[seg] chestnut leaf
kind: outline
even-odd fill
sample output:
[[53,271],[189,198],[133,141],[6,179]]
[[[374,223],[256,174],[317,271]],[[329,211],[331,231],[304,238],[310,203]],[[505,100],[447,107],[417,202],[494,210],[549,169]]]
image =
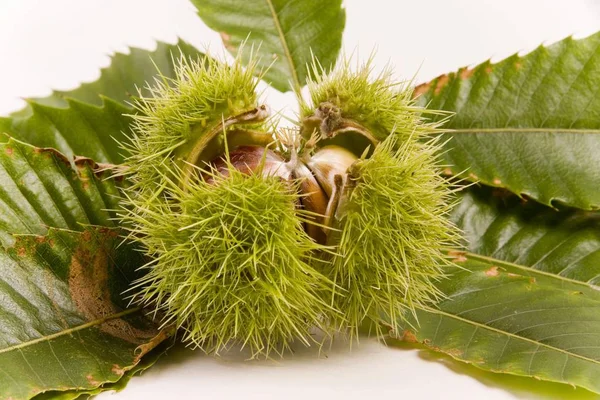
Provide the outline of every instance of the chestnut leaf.
[[417,87],[418,103],[431,109],[450,111],[456,114],[445,127],[453,131],[444,135],[450,140],[445,144],[444,160],[449,166],[449,172],[488,185],[505,188],[520,195],[525,195],[547,205],[558,203],[589,210],[600,207],[600,140],[600,32],[578,41],[570,37],[547,47],[543,46],[524,56],[514,55],[496,64],[487,61],[473,68],[461,68],[457,72],[443,75],[430,82]]
[[246,42],[242,59],[246,61],[250,59],[250,48],[260,57],[258,71],[267,69],[264,79],[276,89],[283,92],[291,90],[298,92],[305,85],[310,74],[309,66],[313,61],[313,55],[327,71],[335,64],[341,45],[343,32],[345,25],[345,11],[340,0],[323,1],[319,0],[247,0],[243,1],[221,0],[191,0],[197,8],[199,16],[210,28],[219,32],[228,51],[234,55],[239,51],[242,43]]
[[146,83],[154,80],[159,70],[164,77],[174,77],[173,62],[180,56],[194,58],[203,57],[203,54],[187,43],[180,41],[174,45],[159,42],[155,51],[131,48],[129,54],[118,53],[113,56],[111,65],[103,69],[98,80],[84,84],[71,91],[56,91],[48,97],[29,99],[26,107],[8,117],[0,117],[0,132],[38,147],[50,147],[58,150],[68,157],[81,156],[93,158],[96,162],[118,164],[123,162],[126,153],[117,143],[124,142],[130,133],[131,118],[127,114],[133,113],[134,109],[129,103],[133,98],[138,96],[138,87],[145,94]]
[[485,370],[537,378],[542,380],[571,384],[600,394],[600,292],[597,285],[600,278],[599,255],[600,247],[600,213],[583,211],[573,208],[553,209],[532,201],[524,203],[518,197],[503,189],[471,187],[460,194],[460,200],[451,217],[465,233],[465,251],[456,251],[449,253],[462,269],[452,270],[449,278],[440,282],[438,286],[447,297],[434,308],[422,307],[416,314],[417,320],[398,334],[405,340],[420,342],[430,348]]

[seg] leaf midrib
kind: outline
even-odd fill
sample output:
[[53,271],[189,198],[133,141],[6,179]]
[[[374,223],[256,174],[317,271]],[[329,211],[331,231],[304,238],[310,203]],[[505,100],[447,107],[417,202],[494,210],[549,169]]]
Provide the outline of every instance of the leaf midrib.
[[299,94],[301,87],[297,72],[290,52],[288,47],[286,38],[282,28],[276,11],[273,4],[272,0],[265,0],[270,10],[278,35],[283,47],[286,60],[289,66],[292,77],[294,87],[293,89]]
[[7,353],[15,350],[24,348],[36,344],[52,340],[72,333],[78,331],[93,327],[94,326],[99,325],[111,320],[120,318],[134,313],[140,311],[140,307],[136,307],[102,318],[91,321],[81,325],[77,326],[49,335],[45,336],[2,349],[0,349],[0,354]]

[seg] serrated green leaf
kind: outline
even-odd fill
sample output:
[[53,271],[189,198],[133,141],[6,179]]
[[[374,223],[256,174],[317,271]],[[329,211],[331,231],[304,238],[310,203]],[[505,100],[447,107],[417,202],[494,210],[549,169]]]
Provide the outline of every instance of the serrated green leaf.
[[419,328],[414,332],[408,325],[402,335],[404,340],[421,342],[428,347],[448,354],[455,358],[486,370],[532,377],[548,381],[572,384],[600,394],[600,295],[560,288],[560,283],[539,282],[532,278],[506,272],[494,263],[471,260],[468,255],[461,265],[469,270],[456,272],[452,279],[447,280],[440,286],[449,299],[439,304],[439,309],[423,308],[417,311],[418,322],[412,323]]
[[[455,222],[464,232],[466,249],[481,256],[496,259],[513,272],[524,274],[528,270],[516,270],[509,265],[523,265],[549,275],[554,280],[560,277],[573,281],[582,282],[595,287],[600,283],[600,212],[588,212],[570,208],[559,210],[551,209],[533,201],[524,201],[504,190],[481,187],[469,189],[462,194],[460,202],[454,210],[452,217]],[[537,279],[543,279],[540,275],[536,273]]]
[[455,131],[446,135],[452,138],[446,145],[444,157],[453,173],[463,175],[489,185],[506,188],[515,193],[527,195],[546,205],[557,202],[584,209],[600,208],[600,176],[597,172],[600,167],[600,32],[584,39],[576,40],[569,38],[547,47],[540,47],[523,57],[514,55],[496,64],[485,62],[472,69],[462,68],[458,72],[440,76],[427,84],[417,87],[418,103],[429,108],[451,111],[457,113],[445,127]]
[[18,237],[13,247],[0,252],[0,398],[26,399],[48,391],[93,390],[106,383],[119,381],[124,374],[138,364],[142,356],[166,338],[166,333],[158,331],[156,325],[147,319],[138,308],[127,309],[127,304],[122,298],[122,293],[135,276],[135,271],[142,263],[142,258],[126,246],[116,246],[121,242],[117,233],[105,227],[78,232],[51,229],[46,236],[27,235]]
[[135,277],[135,269],[144,263],[139,253],[128,246],[115,247],[121,242],[114,231],[113,212],[108,210],[117,208],[121,183],[109,178],[111,173],[89,159],[77,158],[72,163],[54,149],[41,149],[10,139],[0,145],[0,242],[3,246],[0,250],[0,398],[28,398],[47,391],[96,392],[105,387],[118,387],[127,383],[120,378],[139,362],[141,355],[163,339],[154,324],[145,319],[140,310],[127,309],[122,294]]
[[221,0],[192,0],[202,20],[211,28],[219,32],[227,49],[235,56],[243,42],[247,40],[246,50],[242,56],[244,60],[248,60],[249,54],[248,48],[252,46],[260,58],[259,66],[263,69],[271,66],[264,77],[278,91],[298,90],[305,85],[310,72],[306,64],[312,64],[313,54],[326,69],[334,65],[341,46],[342,35],[345,24],[345,11],[341,6],[341,0],[324,1],[316,0],[251,0],[243,1]]
[[71,160],[77,155],[93,158],[96,162],[118,164],[123,162],[123,150],[119,147],[118,142],[123,142],[130,133],[129,125],[131,121],[130,117],[123,115],[131,112],[131,109],[109,99],[105,99],[101,107],[73,100],[67,100],[68,108],[62,108],[47,106],[33,101],[29,103],[29,112],[22,112],[17,116],[0,118],[0,131],[20,140],[38,147],[57,149]]
[[407,325],[403,340],[420,342],[431,348],[486,370],[533,377],[544,380],[576,385],[600,394],[600,291],[596,285],[600,270],[596,254],[600,249],[599,213],[568,208],[558,211],[531,201],[524,201],[506,190],[486,187],[473,187],[462,192],[459,204],[453,212],[452,218],[465,233],[466,245],[471,252],[453,252],[452,256],[464,270],[456,270],[450,278],[439,283],[439,287],[449,297],[436,308],[421,308],[417,314],[418,322],[413,320],[414,329]]
[[81,156],[89,157],[100,163],[121,164],[127,154],[117,143],[126,141],[127,136],[131,134],[130,128],[131,118],[125,115],[135,112],[127,101],[138,94],[138,87],[145,93],[146,82],[151,82],[157,74],[157,67],[166,78],[174,76],[174,60],[181,55],[188,57],[199,57],[203,54],[181,40],[176,46],[159,42],[155,51],[132,48],[129,54],[117,53],[113,58],[110,66],[102,70],[100,78],[96,82],[87,83],[72,91],[56,91],[49,97],[28,100],[28,106],[8,117],[0,118],[0,133],[6,133],[12,137],[38,147],[49,147],[57,149],[68,157]]
[[167,351],[173,344],[173,340],[167,340],[162,342],[155,348],[141,358],[140,362],[125,373],[117,382],[111,383],[106,383],[94,389],[82,390],[56,391],[52,391],[43,393],[34,397],[33,400],[71,400],[91,397],[107,391],[121,391],[134,376],[140,375],[155,364]]
[[113,179],[105,179],[110,175],[109,171],[100,171],[101,167],[89,159],[79,158],[72,165],[66,157],[51,149],[40,149],[17,141],[9,138],[8,142],[0,144],[0,244],[7,246],[14,245],[14,234],[46,235],[49,228],[57,228],[81,231],[85,225],[93,225],[113,227],[113,212],[107,210],[116,209],[120,198],[119,189],[120,183]]
[[157,47],[153,51],[132,47],[128,54],[116,53],[112,56],[110,65],[102,70],[98,80],[88,83],[84,83],[79,87],[70,91],[54,91],[52,95],[44,98],[38,98],[32,99],[37,103],[49,106],[60,107],[68,107],[67,98],[98,106],[103,106],[102,97],[109,98],[125,107],[131,108],[129,104],[133,96],[138,96],[138,89],[142,91],[143,96],[149,95],[146,84],[153,82],[159,70],[164,76],[171,78],[175,76],[173,63],[180,55],[193,58],[201,57],[205,55],[191,45],[180,39],[175,45],[157,41]]
[[[123,159],[115,140],[122,140],[129,131],[129,118],[122,115],[133,111],[126,103],[137,86],[141,88],[156,75],[157,68],[167,77],[173,76],[173,59],[182,51],[185,56],[201,55],[190,46],[180,43],[179,47],[160,44],[155,52],[133,49],[129,55],[116,54],[110,67],[103,70],[100,79],[70,92],[55,92],[48,98],[30,100],[28,107],[8,118],[0,118],[0,130],[32,143],[65,151],[67,157],[52,149],[36,148],[7,137],[0,147],[0,240],[7,249],[0,252],[0,347],[0,398],[28,398],[42,392],[46,398],[76,398],[123,387],[134,372],[147,368],[154,360],[148,358],[146,366],[139,364],[141,356],[166,337],[137,310],[126,309],[121,295],[132,279],[134,269],[142,264],[138,253],[126,246],[114,247],[121,240],[111,235],[98,241],[90,237],[90,225],[113,226],[111,209],[117,208],[120,182],[108,178],[111,172],[102,172],[107,166],[75,155],[93,156],[99,162],[118,163]],[[15,236],[20,234],[32,234],[37,236]],[[70,229],[57,231],[53,228]]]

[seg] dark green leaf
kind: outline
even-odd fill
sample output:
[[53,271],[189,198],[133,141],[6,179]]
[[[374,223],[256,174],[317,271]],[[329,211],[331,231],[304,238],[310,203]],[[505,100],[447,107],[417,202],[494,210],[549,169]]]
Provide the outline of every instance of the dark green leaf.
[[[127,310],[122,294],[135,275],[133,271],[143,263],[138,252],[127,246],[115,247],[121,241],[110,228],[114,226],[112,210],[118,207],[120,183],[90,159],[78,158],[72,162],[53,149],[41,149],[10,139],[0,145],[0,242],[8,250],[0,249],[0,398],[27,398],[46,391],[68,391],[60,396],[90,394],[124,386],[130,376],[129,369],[135,367],[144,353],[164,338],[156,330],[156,326],[145,319],[140,310]],[[55,375],[44,376],[55,369]]]
[[55,92],[49,97],[38,99],[30,99],[27,107],[9,117],[0,118],[0,133],[4,132],[13,137],[38,147],[50,147],[58,150],[71,159],[74,155],[89,157],[97,162],[118,164],[123,162],[125,152],[117,143],[125,141],[130,132],[130,117],[123,115],[133,113],[133,109],[128,103],[132,95],[138,95],[137,88],[143,89],[147,82],[152,82],[157,73],[157,67],[165,77],[174,77],[173,61],[180,55],[195,58],[203,55],[185,42],[180,41],[177,45],[159,44],[154,52],[132,48],[129,54],[116,53],[110,66],[102,70],[100,78],[95,82],[84,84],[77,89],[67,92]]
[[486,257],[490,257],[510,264],[527,266],[539,271],[567,279],[595,285],[600,284],[600,212],[588,212],[570,208],[559,210],[549,208],[532,201],[524,201],[504,190],[481,187],[468,190],[461,197],[461,201],[453,212],[453,220],[465,233],[466,248],[470,251]]
[[118,381],[106,383],[94,389],[61,391],[51,391],[43,393],[34,397],[34,400],[71,400],[91,397],[107,391],[120,391],[125,388],[133,376],[140,375],[155,364],[167,351],[173,344],[173,340],[165,340],[152,350],[141,358],[140,362],[125,373]]
[[459,360],[467,362],[485,370],[534,377],[539,379],[570,384],[600,393],[600,294],[577,291],[570,288],[562,288],[560,278],[553,282],[540,282],[533,278],[507,272],[495,263],[470,259],[467,254],[462,265],[469,270],[456,272],[452,279],[447,280],[440,286],[448,298],[439,305],[439,309],[421,308],[417,313],[419,327],[415,333],[408,325],[402,335],[404,340],[420,342],[433,349],[446,353]]
[[533,377],[545,380],[576,385],[600,394],[600,292],[596,285],[600,271],[597,254],[600,249],[599,213],[567,208],[556,210],[532,201],[524,201],[506,190],[486,187],[472,187],[464,191],[451,217],[465,233],[468,252],[452,252],[453,257],[465,270],[458,270],[448,279],[440,282],[440,289],[449,297],[439,304],[439,309],[423,308],[417,313],[418,322],[414,321],[415,330],[408,325],[403,335],[405,340],[415,341],[486,370]]
[[221,0],[191,0],[198,9],[199,15],[209,27],[219,32],[227,49],[235,55],[243,42],[247,39],[246,50],[243,55],[247,61],[249,54],[249,49],[252,45],[260,58],[259,66],[266,68],[272,65],[264,77],[272,86],[281,91],[297,90],[305,85],[309,72],[307,65],[312,63],[313,54],[326,69],[332,66],[335,62],[340,49],[345,21],[345,11],[341,6],[341,0],[322,1],[318,0],[249,0],[243,1]]
[[[91,156],[99,162],[118,163],[124,159],[114,139],[122,141],[129,130],[129,118],[122,115],[134,111],[126,104],[130,96],[156,75],[157,68],[167,77],[173,77],[173,59],[182,51],[185,56],[196,56],[201,54],[183,42],[178,47],[162,44],[153,52],[132,48],[130,55],[116,54],[110,67],[103,70],[100,79],[70,92],[56,92],[47,98],[30,100],[28,107],[9,118],[0,119],[0,131],[42,146],[63,150],[67,157],[52,149],[39,149],[7,137],[0,147],[0,240],[7,249],[0,252],[0,398],[27,398],[43,392],[46,399],[54,397],[74,398],[124,386],[132,374],[148,367],[155,358],[139,363],[141,356],[166,337],[136,309],[126,309],[122,294],[133,277],[133,270],[141,265],[139,254],[127,246],[115,247],[120,240],[110,231],[90,230],[89,225],[112,227],[113,210],[118,206],[120,183],[110,178],[111,171],[103,172],[108,166],[75,155]],[[20,234],[31,234],[36,236],[15,236]]]
[[166,331],[161,332],[136,308],[129,308],[121,295],[135,275],[135,271],[143,261],[128,246],[117,246],[121,241],[116,232],[105,227],[76,232],[51,229],[46,236],[18,236],[13,248],[0,252],[0,398],[25,399],[47,391],[93,390],[108,382],[117,382],[127,372],[138,364],[142,356],[166,338]]
[[119,147],[118,142],[123,142],[130,133],[129,125],[132,119],[122,114],[131,113],[131,109],[109,99],[104,99],[104,103],[101,107],[73,100],[67,100],[68,108],[62,108],[46,106],[31,100],[27,109],[21,112],[17,116],[0,118],[0,132],[6,133],[10,136],[39,147],[52,148],[57,149],[71,159],[77,155],[81,155],[92,158],[98,162],[116,164],[123,162],[123,150]]
[[427,84],[417,87],[418,102],[430,108],[451,111],[457,113],[445,127],[455,131],[449,134],[452,138],[446,145],[445,160],[454,174],[460,173],[489,185],[506,188],[515,193],[527,195],[548,206],[554,201],[585,209],[600,208],[600,176],[597,172],[600,168],[600,33],[581,40],[569,38],[548,47],[540,47],[524,57],[514,55],[496,64],[485,62],[472,69],[462,68],[458,72],[440,76]]
[[11,247],[14,243],[14,234],[26,234],[45,235],[50,227],[80,231],[85,225],[114,226],[113,213],[107,210],[117,208],[119,199],[119,183],[113,179],[105,179],[110,175],[110,171],[100,172],[100,166],[89,159],[79,158],[71,165],[68,159],[52,149],[39,149],[11,139],[6,143],[0,144],[0,244]]

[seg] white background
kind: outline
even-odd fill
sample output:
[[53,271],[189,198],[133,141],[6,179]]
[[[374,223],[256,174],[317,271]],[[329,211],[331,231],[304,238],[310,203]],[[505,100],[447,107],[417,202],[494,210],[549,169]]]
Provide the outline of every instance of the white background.
[[[115,395],[103,394],[101,399],[156,399],[171,398],[234,399],[365,399],[369,398],[454,399],[565,398],[591,398],[588,393],[565,386],[482,372],[428,352],[409,348],[388,348],[367,338],[350,351],[342,343],[321,352],[302,349],[280,361],[245,362],[233,353],[218,359],[184,349],[176,349],[142,377],[135,377],[123,392]],[[364,57],[377,48],[376,65],[382,66],[388,61],[395,65],[398,77],[411,78],[416,75],[417,83],[465,65],[472,65],[491,57],[497,61],[517,51],[523,53],[531,50],[541,43],[550,43],[572,34],[581,38],[600,29],[600,0],[347,0],[347,26],[344,38],[344,48],[348,54],[356,50]],[[174,43],[178,36],[201,48],[209,46],[212,51],[221,52],[220,38],[200,21],[190,3],[182,0],[0,0],[0,116],[23,106],[22,97],[49,95],[51,88],[66,90],[99,77],[99,68],[108,65],[110,53],[134,46],[152,49],[156,39]],[[294,96],[268,91],[268,101],[274,109],[282,109],[291,114],[294,110]]]

